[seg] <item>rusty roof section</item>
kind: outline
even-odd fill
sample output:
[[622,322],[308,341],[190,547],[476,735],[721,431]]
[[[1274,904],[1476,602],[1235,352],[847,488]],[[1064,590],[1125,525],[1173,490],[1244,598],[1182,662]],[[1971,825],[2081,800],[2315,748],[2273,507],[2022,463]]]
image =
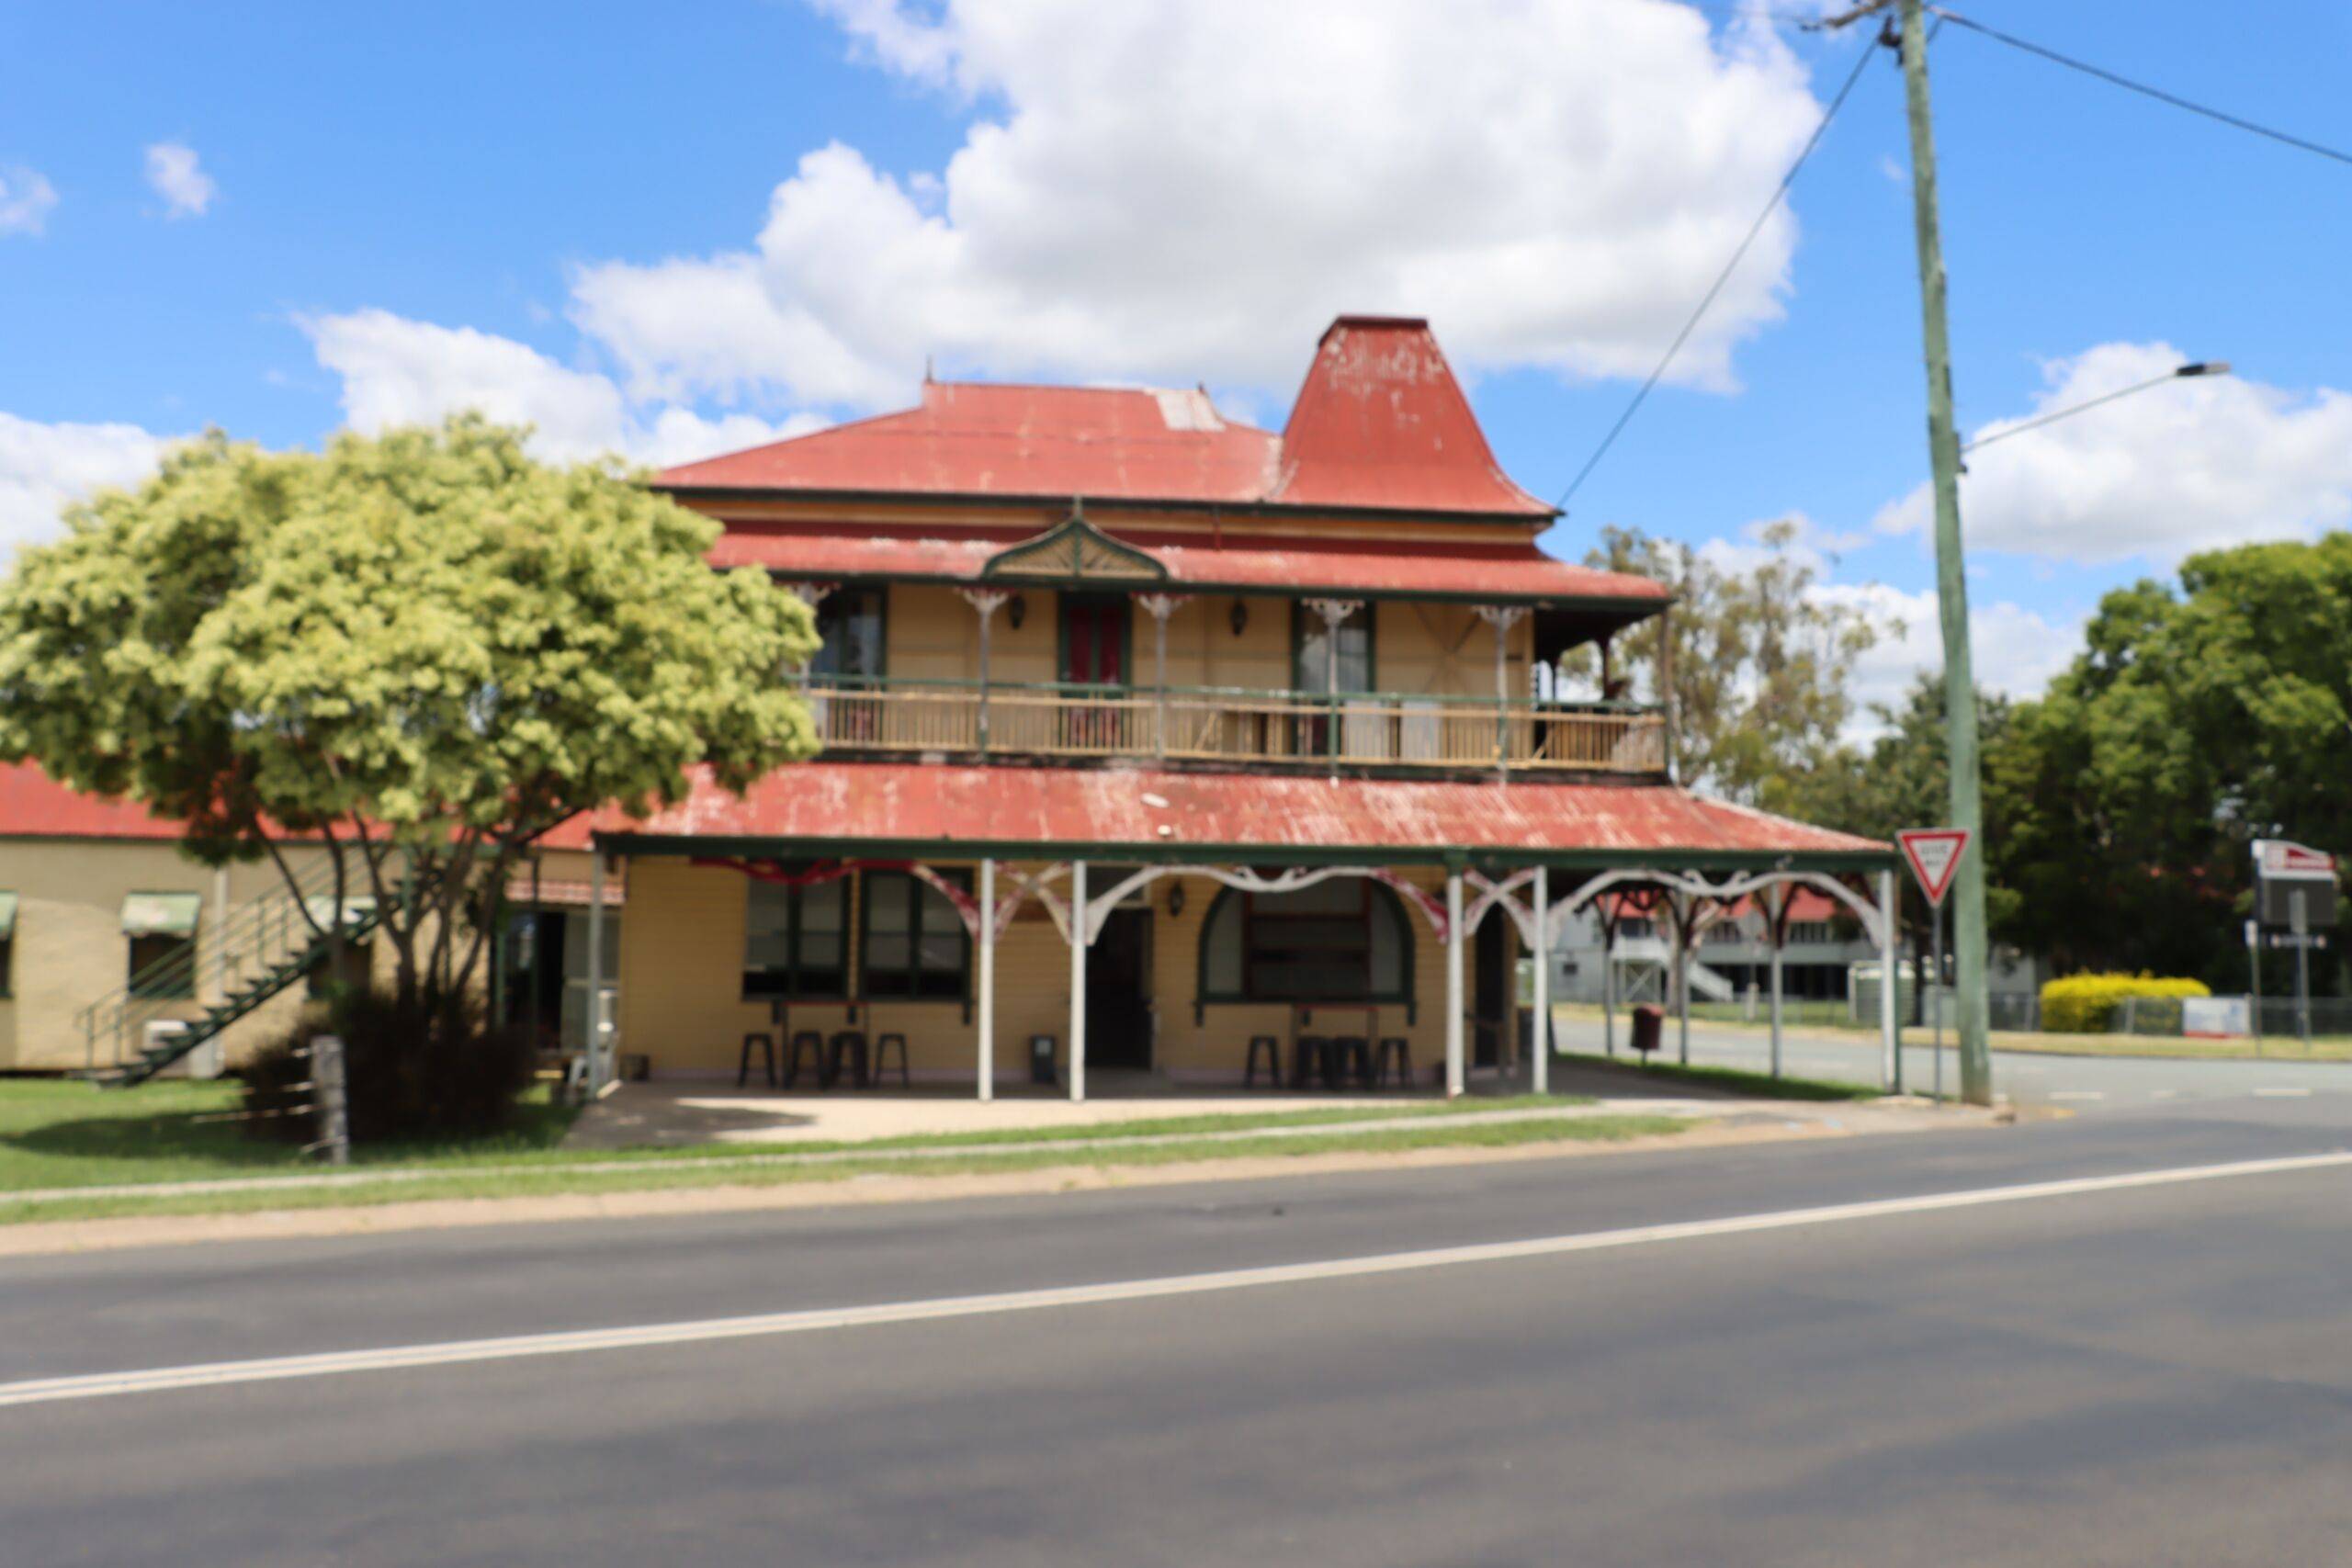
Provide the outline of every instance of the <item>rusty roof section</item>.
[[[823,854],[886,845],[1002,854],[1091,847],[1167,855],[1190,850],[1246,860],[1251,853],[1325,859],[1359,853],[1393,862],[1436,862],[1450,853],[1526,859],[1561,855],[1629,863],[1649,857],[1691,863],[1740,864],[1771,857],[1877,864],[1892,852],[1887,845],[1696,795],[1670,786],[1595,783],[1365,781],[1143,769],[1082,769],[819,761],[776,770],[739,797],[697,775],[688,800],[638,821],[605,813],[592,824],[597,837],[635,852],[769,840]],[[585,845],[592,825],[584,817],[565,825],[544,840],[552,847]]]
[[[1645,615],[1671,598],[1670,589],[1654,580],[1568,563],[1544,553],[1531,540],[1510,545],[1453,545],[1440,551],[1417,544],[1386,544],[1371,539],[1277,540],[1227,535],[1221,546],[1188,535],[1189,543],[1172,545],[1145,530],[1105,526],[1104,533],[1145,552],[1166,567],[1170,590],[1199,592],[1390,594],[1420,598],[1461,597],[1487,602],[1629,602],[1629,615]],[[716,542],[707,558],[720,567],[756,566],[786,577],[814,581],[847,578],[956,581],[976,581],[991,556],[1033,536],[1018,530],[930,528],[921,534],[849,533],[815,525],[737,523]]]
[[1282,435],[1280,474],[1271,499],[1289,505],[1316,508],[1378,508],[1549,518],[1555,510],[1513,483],[1497,463],[1467,400],[1425,319],[1342,315],[1326,330]]
[[1343,315],[1326,331],[1281,435],[1225,418],[1204,391],[926,382],[921,406],[664,470],[655,483],[676,492],[762,492],[988,498],[1061,498],[1326,512],[1367,510],[1545,522],[1555,511],[1510,481],[1496,462],[1467,400],[1425,320]]

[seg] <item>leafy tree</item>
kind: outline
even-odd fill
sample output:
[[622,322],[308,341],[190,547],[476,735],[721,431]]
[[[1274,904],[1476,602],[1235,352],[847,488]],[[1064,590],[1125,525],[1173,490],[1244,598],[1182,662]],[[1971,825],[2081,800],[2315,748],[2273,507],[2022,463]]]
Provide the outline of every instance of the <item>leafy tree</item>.
[[1837,755],[1853,707],[1849,683],[1856,663],[1888,629],[1854,608],[1817,595],[1817,570],[1796,551],[1796,525],[1784,520],[1761,531],[1762,559],[1750,570],[1731,570],[1690,546],[1657,539],[1634,529],[1606,528],[1588,564],[1656,578],[1673,589],[1679,602],[1657,629],[1633,633],[1619,665],[1654,696],[1660,691],[1661,639],[1669,637],[1681,780],[1695,787],[1742,802],[1757,802],[1775,778],[1818,770]]
[[2068,966],[2146,970],[2239,983],[2244,956],[2233,935],[2250,901],[2250,840],[2288,836],[2332,848],[2352,848],[2352,800],[2341,784],[2352,770],[2352,536],[2333,533],[2317,542],[2251,545],[2192,557],[2182,566],[2178,589],[2148,581],[2109,593],[2086,630],[2086,649],[2033,708],[2015,765],[2020,847],[2018,891],[2037,906],[2049,950]]
[[25,551],[0,592],[0,757],[31,760],[73,788],[136,799],[187,826],[187,850],[209,863],[271,857],[291,883],[284,845],[322,840],[334,852],[339,897],[350,865],[378,899],[394,956],[396,1005],[417,1019],[459,1003],[481,957],[490,905],[532,840],[576,813],[615,803],[633,811],[682,797],[693,764],[733,788],[816,749],[810,719],[784,675],[815,650],[809,612],[755,571],[713,572],[702,558],[718,528],[605,464],[547,468],[524,456],[520,433],[462,415],[441,426],[337,437],[323,453],[271,453],[211,434],[177,450],[137,492],[106,492],[71,513],[63,539]]

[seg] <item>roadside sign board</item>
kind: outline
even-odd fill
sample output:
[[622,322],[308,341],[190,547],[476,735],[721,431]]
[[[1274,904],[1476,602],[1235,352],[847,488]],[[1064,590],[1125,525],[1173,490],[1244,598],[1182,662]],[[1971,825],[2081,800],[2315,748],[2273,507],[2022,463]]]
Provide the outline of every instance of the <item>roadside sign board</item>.
[[1956,829],[1917,829],[1899,831],[1895,837],[1924,894],[1932,907],[1939,908],[1952,883],[1958,864],[1969,847],[1971,836],[1967,830]]
[[2335,855],[2285,840],[2261,840],[2253,844],[2256,881],[2256,914],[2264,925],[2285,926],[2299,931],[2333,926],[2337,922],[2337,868]]

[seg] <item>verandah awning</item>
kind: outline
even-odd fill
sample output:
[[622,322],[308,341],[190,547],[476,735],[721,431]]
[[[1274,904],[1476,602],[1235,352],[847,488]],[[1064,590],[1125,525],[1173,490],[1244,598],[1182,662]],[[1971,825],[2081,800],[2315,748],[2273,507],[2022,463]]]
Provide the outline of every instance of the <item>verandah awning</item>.
[[125,896],[121,911],[122,931],[130,937],[162,936],[190,938],[196,934],[201,912],[202,895],[192,893],[131,893]]
[[[1891,847],[1657,784],[1544,782],[1479,783],[1350,779],[1130,769],[817,761],[780,768],[739,797],[697,776],[689,800],[637,822],[611,814],[594,823],[597,843],[625,853],[1094,858],[1151,863],[1442,864],[1457,862],[1588,867],[1880,869],[1894,863]],[[549,847],[586,847],[589,823],[576,818],[545,840]]]

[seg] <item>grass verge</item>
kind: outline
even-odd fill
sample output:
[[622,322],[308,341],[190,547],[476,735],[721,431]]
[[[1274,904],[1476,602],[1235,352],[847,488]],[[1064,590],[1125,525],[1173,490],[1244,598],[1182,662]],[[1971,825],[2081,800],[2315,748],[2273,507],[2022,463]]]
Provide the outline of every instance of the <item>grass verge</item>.
[[1860,1100],[1879,1098],[1882,1091],[1876,1087],[1849,1082],[1766,1074],[1713,1066],[1685,1066],[1666,1063],[1636,1064],[1626,1059],[1566,1053],[1557,1059],[1576,1062],[1579,1066],[1611,1070],[1628,1076],[1657,1080],[1662,1084],[1707,1087],[1760,1098],[1813,1101]]
[[[2290,1063],[2352,1062],[2352,1036],[2319,1036],[2307,1048],[2297,1039],[2267,1034],[2259,1043],[2250,1039],[2211,1040],[2147,1035],[2063,1033],[1994,1030],[1988,1036],[1993,1050],[2067,1055],[2187,1060],[2262,1060]],[[1785,1019],[1791,1035],[1803,1032],[1874,1045],[1879,1039],[1876,1021],[1855,1025],[1841,1015],[1834,1019]],[[1769,1035],[1769,1025],[1736,1016],[1710,1017],[1694,1008],[1692,1023],[1714,1030],[1737,1031],[1761,1037]],[[1905,1048],[1927,1048],[1934,1035],[1928,1028],[1905,1024],[1899,1032]],[[1561,1004],[1557,1010],[1562,1018],[1599,1021],[1602,1010],[1584,1004]],[[1947,1050],[1954,1047],[1954,1031],[1949,1020],[1941,1034]]]
[[1384,1154],[1438,1148],[1502,1148],[1545,1143],[1612,1143],[1679,1133],[1695,1124],[1690,1119],[1641,1115],[1581,1115],[1453,1124],[1440,1115],[1411,1117],[1410,1124],[1328,1134],[1270,1127],[1260,1136],[1228,1139],[1195,1138],[1136,1145],[1129,1140],[1101,1138],[1081,1148],[955,1147],[915,1164],[888,1157],[803,1162],[786,1159],[728,1166],[667,1166],[656,1160],[628,1170],[577,1170],[558,1162],[474,1170],[454,1168],[422,1179],[338,1187],[218,1193],[110,1194],[13,1206],[0,1193],[0,1224],[143,1215],[181,1215],[335,1207],[362,1207],[431,1200],[520,1198],[712,1187],[764,1187],[837,1182],[875,1176],[937,1178],[1057,1168],[1138,1168],[1237,1159],[1285,1158],[1331,1153]]
[[[239,1096],[235,1084],[164,1080],[131,1089],[102,1089],[81,1081],[0,1080],[0,1195],[30,1190],[303,1175],[320,1168],[291,1145],[251,1138],[234,1116]],[[851,1142],[813,1140],[784,1145],[718,1144],[613,1149],[562,1149],[557,1145],[577,1113],[535,1094],[508,1131],[472,1140],[368,1145],[353,1151],[356,1168],[475,1169],[498,1172],[579,1164],[690,1162],[751,1155],[1007,1147],[1047,1142],[1102,1142],[1428,1118],[1495,1111],[1528,1111],[1589,1103],[1570,1096],[1525,1096],[1147,1118],[1072,1125],[1019,1127]]]

